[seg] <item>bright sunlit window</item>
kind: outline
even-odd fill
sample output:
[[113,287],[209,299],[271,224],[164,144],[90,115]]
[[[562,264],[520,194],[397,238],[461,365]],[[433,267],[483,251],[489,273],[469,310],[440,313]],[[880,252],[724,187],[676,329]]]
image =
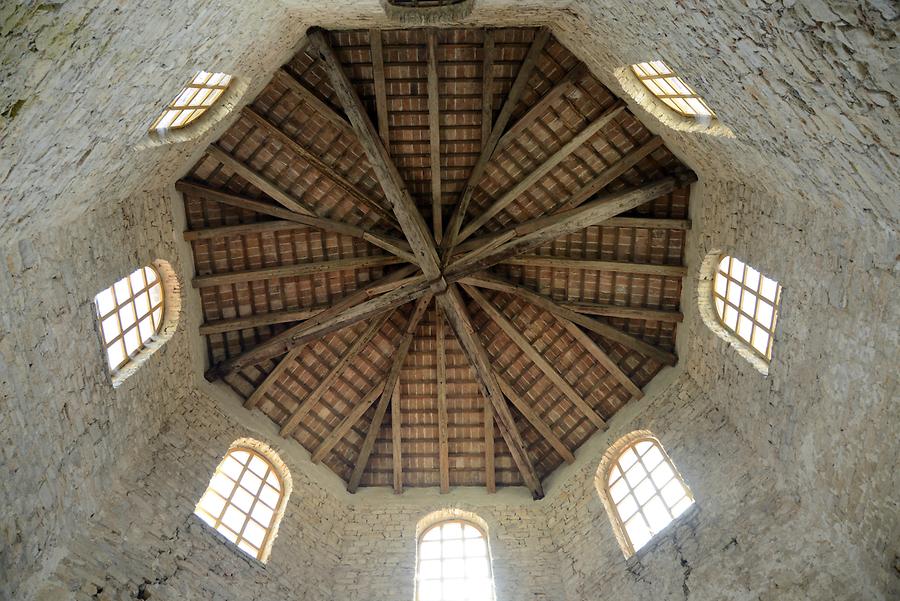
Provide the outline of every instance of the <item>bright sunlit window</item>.
[[264,554],[274,529],[284,495],[282,480],[272,463],[264,455],[250,448],[236,447],[230,450],[216,470],[205,493],[196,506],[194,513],[244,552],[257,559],[265,560]]
[[113,374],[120,370],[132,360],[159,332],[163,322],[164,300],[160,275],[154,267],[146,266],[135,271],[95,296],[95,308],[99,320],[103,342],[110,368]]
[[150,129],[155,130],[177,129],[185,127],[205,113],[220,97],[228,87],[231,81],[231,76],[223,73],[211,73],[201,70],[182,90],[153,124]]
[[663,61],[653,61],[632,65],[632,70],[645,87],[655,96],[673,110],[686,117],[701,118],[710,118],[715,116],[705,101],[669,67]]
[[623,537],[626,555],[632,555],[693,504],[692,494],[658,441],[651,437],[639,437],[625,446],[608,466],[607,493],[612,506],[611,511]]
[[457,520],[439,522],[422,533],[419,541],[417,579],[417,601],[494,601],[491,569],[486,539],[483,531],[468,521]]
[[718,263],[713,285],[713,298],[718,318],[722,324],[750,346],[752,351],[767,361],[771,360],[774,328],[776,324],[781,292],[781,288],[779,284],[743,262],[730,256],[723,256]]

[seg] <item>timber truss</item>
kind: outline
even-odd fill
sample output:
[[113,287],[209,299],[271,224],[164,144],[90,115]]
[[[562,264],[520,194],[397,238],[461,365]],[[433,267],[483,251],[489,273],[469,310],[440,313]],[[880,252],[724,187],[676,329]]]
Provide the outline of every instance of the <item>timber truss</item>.
[[573,452],[661,369],[676,362],[673,352],[681,285],[690,173],[578,60],[543,29],[432,29],[328,32],[312,28],[306,49],[276,73],[271,82],[177,187],[184,195],[197,275],[192,283],[201,293],[211,365],[206,377],[225,381],[278,424],[282,436],[294,438],[346,480],[351,493],[361,486],[437,486],[444,492],[457,485],[525,485],[536,499],[543,496],[541,479],[563,462],[574,462]]

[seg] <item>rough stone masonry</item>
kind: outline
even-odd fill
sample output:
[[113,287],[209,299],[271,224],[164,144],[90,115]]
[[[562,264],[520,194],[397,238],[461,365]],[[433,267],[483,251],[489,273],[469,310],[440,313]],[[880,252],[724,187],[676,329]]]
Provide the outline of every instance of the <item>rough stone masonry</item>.
[[[301,43],[306,27],[392,27],[379,0],[134,2],[7,2],[0,9],[0,352],[0,598],[17,600],[258,599],[412,601],[417,521],[433,512],[453,509],[473,512],[487,522],[498,601],[572,601],[627,598],[720,600],[895,599],[900,595],[900,507],[898,368],[898,91],[897,6],[881,0],[723,0],[713,3],[476,0],[463,25],[546,25],[701,177],[694,191],[679,365],[656,379],[642,400],[631,404],[546,482],[547,498],[535,503],[522,491],[410,491],[399,497],[377,490],[348,495],[333,474],[311,463],[305,450],[280,438],[271,422],[244,410],[227,390],[203,383],[199,298],[182,286],[182,308],[173,337],[118,388],[110,384],[93,317],[92,296],[139,265],[164,259],[183,282],[191,278],[180,202],[172,185],[230,122],[231,112],[190,139],[149,145],[145,127],[191,71],[211,66],[249,83],[234,108],[249,100]],[[625,560],[596,491],[596,467],[611,442],[637,428],[657,434],[698,499],[692,509],[634,557]],[[246,558],[191,513],[228,445],[244,436],[272,445],[290,469],[295,486],[268,564]],[[765,377],[704,323],[697,292],[704,258],[719,251],[733,254],[762,269],[785,286],[773,360]],[[659,56],[675,66],[707,100],[733,135],[681,126],[622,78],[628,64]]]

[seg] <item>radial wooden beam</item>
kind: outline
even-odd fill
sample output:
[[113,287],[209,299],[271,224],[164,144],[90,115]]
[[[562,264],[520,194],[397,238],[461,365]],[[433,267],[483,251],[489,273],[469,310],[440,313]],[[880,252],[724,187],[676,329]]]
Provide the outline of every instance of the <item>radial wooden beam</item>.
[[442,214],[442,193],[441,170],[440,137],[440,114],[438,68],[438,62],[437,53],[438,49],[437,32],[433,29],[429,29],[427,33],[427,100],[429,124],[431,186],[432,208],[432,230],[436,243],[440,244],[443,235]]
[[527,487],[531,490],[533,497],[538,499],[543,497],[542,484],[528,455],[527,449],[493,373],[490,357],[478,337],[456,285],[451,285],[444,294],[439,296],[438,300],[454,330],[475,370],[483,394],[491,400],[499,428]]
[[281,426],[279,434],[283,437],[290,436],[319,399],[327,392],[344,371],[349,363],[360,353],[378,332],[393,311],[385,311],[381,316],[374,318],[361,335],[354,340],[318,384],[306,397]]
[[354,424],[358,422],[372,404],[381,396],[384,386],[384,380],[375,385],[338,425],[329,433],[312,454],[311,459],[314,463],[319,463],[350,430]]
[[326,309],[328,307],[316,307],[293,310],[274,311],[274,312],[249,315],[242,317],[224,319],[205,323],[200,326],[199,331],[201,335],[209,335],[284,323],[288,323],[306,320]]
[[487,146],[493,126],[494,79],[493,72],[494,61],[496,56],[496,50],[494,36],[494,30],[488,29],[484,31],[483,51],[482,74],[482,97],[481,134],[482,150]]
[[341,299],[328,309],[305,321],[282,332],[270,339],[222,363],[207,371],[206,378],[212,381],[228,373],[233,373],[271,357],[285,353],[294,347],[361,320],[387,309],[398,306],[420,296],[429,286],[422,275],[409,281],[405,279],[417,269],[413,266],[408,266],[394,272]]
[[[185,194],[195,195],[218,203],[275,217],[291,224],[300,224],[326,231],[342,234],[362,239],[410,262],[415,262],[406,241],[379,233],[366,230],[357,226],[335,220],[302,214],[255,199],[245,197],[215,189],[204,185],[186,181],[178,181],[175,185],[176,189]],[[277,222],[260,222],[235,226],[225,226],[214,230],[223,230],[227,236],[232,230],[236,233],[249,233],[257,231],[274,231],[279,228],[269,225]],[[185,240],[215,237],[219,233],[206,230],[207,233],[199,234],[195,238],[190,231],[185,233]],[[227,231],[226,228],[235,228]]]
[[613,106],[609,108],[538,166],[529,170],[526,176],[498,199],[475,219],[464,227],[457,238],[456,243],[462,242],[478,230],[532,186],[558,165],[592,137],[605,127],[619,114],[625,109],[625,104],[618,100]]
[[312,45],[322,60],[323,67],[357,134],[358,139],[368,158],[423,273],[432,281],[441,276],[439,263],[432,237],[387,150],[370,119],[356,91],[353,87],[338,58],[327,39],[325,32],[314,27],[308,34]]
[[578,81],[588,73],[586,66],[580,62],[569,70],[562,80],[541,97],[539,101],[534,105],[511,126],[506,131],[499,140],[497,150],[504,148],[523,131],[537,121],[548,109],[554,103],[560,98],[574,88]]
[[359,454],[348,484],[347,490],[352,493],[356,491],[363,473],[366,467],[390,400],[393,396],[395,388],[399,385],[399,377],[417,327],[431,300],[431,295],[427,295],[418,300],[410,317],[399,345],[394,355],[394,360],[387,376],[379,402]]
[[447,398],[447,390],[445,334],[444,320],[440,308],[436,302],[435,309],[435,339],[438,418],[439,450],[440,489],[443,494],[449,492],[449,444]]
[[199,288],[226,285],[245,282],[334,272],[345,270],[363,269],[387,266],[405,262],[404,259],[394,256],[365,256],[331,260],[301,263],[241,271],[233,271],[222,273],[196,276],[192,281],[193,288]]
[[581,187],[562,203],[552,212],[559,213],[576,208],[625,173],[648,155],[663,145],[663,140],[658,136],[653,136],[647,142],[627,153]]
[[360,189],[332,166],[325,162],[314,153],[303,146],[284,132],[277,126],[248,106],[242,109],[242,115],[257,127],[261,129],[270,137],[299,157],[334,184],[337,188],[350,197],[371,210],[393,227],[396,227],[396,222],[392,213]]
[[492,402],[489,397],[484,396],[484,436],[485,458],[485,484],[486,488],[489,493],[496,493],[495,449],[494,412]]
[[570,301],[568,302],[558,302],[561,306],[579,313],[590,315],[598,315],[606,317],[675,323],[683,321],[683,315],[680,311],[612,305],[580,301]]
[[474,262],[468,261],[465,256],[457,261],[462,267],[448,270],[446,277],[447,281],[457,281],[461,275],[467,275],[516,255],[521,254],[556,239],[602,222],[612,217],[669,193],[693,178],[693,173],[682,177],[667,177],[650,184],[629,190],[605,195],[577,208],[554,215],[530,220],[514,227],[517,236]]
[[389,127],[383,51],[382,42],[381,31],[376,29],[369,29],[370,49],[373,71],[373,78],[375,91],[376,109],[379,136],[386,147],[389,143]]
[[339,113],[332,107],[321,99],[284,69],[280,69],[276,74],[276,79],[302,98],[304,102],[315,110],[321,116],[327,120],[336,127],[343,133],[355,137],[355,133],[352,127],[345,117]]
[[[527,287],[507,281],[493,274],[481,273],[464,279],[464,283],[514,294],[543,309],[565,320],[579,325],[597,333],[606,338],[652,358],[666,365],[674,365],[676,361],[675,355],[657,348],[646,342],[619,330],[613,326],[600,322],[586,315],[582,315],[562,306],[554,300]],[[621,379],[622,383],[634,391],[637,387],[632,383],[625,383],[625,378]]]
[[395,494],[401,494],[403,490],[402,446],[402,419],[400,386],[399,382],[395,385],[391,400],[391,417],[392,451],[393,488]]
[[256,407],[265,395],[287,370],[292,365],[303,348],[303,346],[299,346],[286,353],[264,380],[244,402],[244,408],[251,409]]
[[525,355],[576,408],[598,429],[605,429],[607,423],[574,388],[531,343],[520,331],[501,311],[496,308],[476,289],[472,285],[462,284],[467,293],[513,342]]
[[467,212],[473,194],[480,182],[485,169],[496,151],[500,139],[526,87],[531,74],[550,36],[549,30],[541,29],[536,34],[520,67],[515,80],[483,146],[479,157],[471,172],[466,184],[445,231],[442,245],[445,250],[445,256],[452,254],[452,249],[455,244]]
[[566,463],[574,463],[575,457],[572,452],[552,430],[527,401],[515,391],[510,382],[503,377],[498,372],[497,379],[499,384],[504,394],[510,401],[548,443],[553,447]]
[[276,183],[261,175],[253,169],[216,145],[210,145],[206,150],[207,154],[236,173],[242,178],[289,210],[298,213],[311,216],[315,216],[313,209],[302,201],[297,199],[277,186]]
[[538,255],[527,255],[504,259],[501,263],[511,265],[516,265],[528,267],[543,267],[555,269],[574,269],[613,272],[666,277],[682,277],[686,275],[688,269],[684,266],[655,264],[645,263],[636,263],[625,261],[610,261]]

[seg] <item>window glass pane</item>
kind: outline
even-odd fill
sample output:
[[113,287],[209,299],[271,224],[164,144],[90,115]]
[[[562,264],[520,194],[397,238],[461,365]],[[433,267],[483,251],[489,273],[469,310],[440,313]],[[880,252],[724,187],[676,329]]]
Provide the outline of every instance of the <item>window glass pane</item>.
[[630,517],[637,511],[638,507],[637,503],[632,495],[627,495],[617,506],[620,516],[623,520],[627,520]]
[[441,539],[441,531],[440,527],[434,527],[427,531],[423,537],[423,540],[428,541],[433,541]]
[[462,538],[462,528],[461,524],[457,523],[448,523],[443,525],[442,530],[442,535],[444,540]]
[[[653,61],[649,63],[639,63],[632,66],[633,72],[649,91],[675,111],[685,116],[693,116],[697,115],[712,116],[713,114],[691,86],[673,72],[671,68],[662,61]],[[663,74],[667,77],[658,77]]]
[[669,513],[659,496],[654,496],[643,508],[643,512],[653,532],[660,532],[671,520]]
[[420,562],[420,577],[424,579],[434,579],[441,578],[442,574],[441,565],[441,561],[438,560],[434,561],[424,560]]
[[255,474],[261,478],[265,476],[267,472],[268,468],[267,464],[257,456],[254,456],[250,461],[249,465],[249,469]]
[[99,293],[95,298],[100,316],[106,315],[115,308],[116,304],[112,289],[106,289]]
[[650,443],[653,447],[642,457],[642,461],[647,469],[652,470],[663,460],[663,456],[658,447]]
[[486,552],[485,544],[483,538],[479,538],[475,539],[467,539],[465,542],[465,557],[481,557],[485,556]]
[[460,540],[443,541],[443,557],[448,558],[463,557],[463,542],[460,538]]
[[240,487],[234,493],[231,499],[231,503],[238,507],[242,512],[247,513],[249,512],[254,500],[254,496],[253,496]]
[[469,601],[493,601],[490,570],[486,541],[480,531],[472,525],[455,520],[437,525],[424,533],[419,541],[417,576],[417,601],[448,601],[452,600]]
[[[211,73],[200,70],[191,81],[175,98],[151,126],[151,130],[183,127],[204,113],[222,94],[224,87],[227,87],[231,80],[231,76],[221,73]],[[201,108],[183,111],[178,110],[190,106],[196,106]]]
[[[769,361],[771,351],[770,347],[771,335],[760,331],[758,326],[772,330],[776,316],[779,286],[777,282],[763,275],[759,271],[736,258],[726,256],[721,258],[718,270],[725,270],[738,280],[731,280],[717,271],[713,287],[713,300],[716,306],[716,310],[724,325],[746,343],[757,353]],[[729,303],[740,306],[740,312],[724,303],[718,298],[724,288]]]
[[628,492],[629,488],[627,484],[624,479],[619,479],[614,485],[610,487],[610,494],[612,499],[614,503],[618,503]]
[[648,501],[656,492],[653,483],[650,479],[645,479],[635,489],[635,494],[638,504],[642,505]]
[[640,549],[651,537],[651,533],[649,529],[645,524],[642,517],[637,515],[625,524],[625,529],[632,544],[635,550]]
[[267,505],[269,507],[273,509],[277,508],[277,504],[280,497],[280,493],[270,486],[266,485],[261,489],[259,497],[260,501]]
[[619,465],[622,469],[627,471],[637,460],[637,458],[633,451],[629,448],[619,457],[618,461]]

